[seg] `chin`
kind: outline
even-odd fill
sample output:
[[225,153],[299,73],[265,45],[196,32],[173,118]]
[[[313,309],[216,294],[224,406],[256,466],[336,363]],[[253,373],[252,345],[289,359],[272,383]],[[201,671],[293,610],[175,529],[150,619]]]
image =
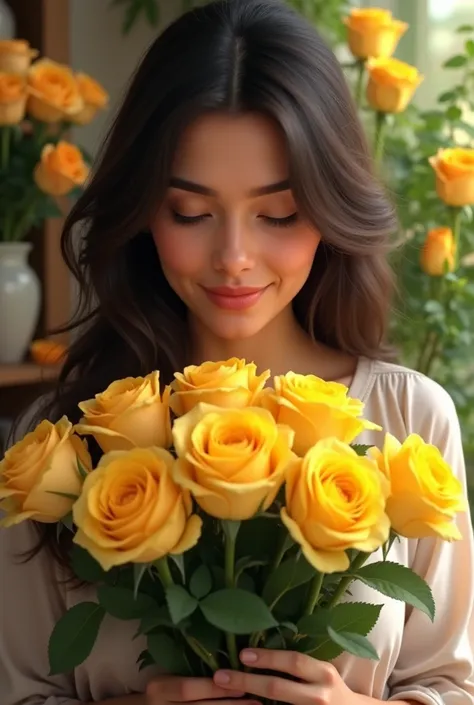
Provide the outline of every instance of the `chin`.
[[224,324],[221,323],[214,325],[208,321],[203,321],[212,334],[218,338],[229,341],[238,341],[251,338],[259,334],[265,326],[259,322],[255,321],[246,321],[235,319],[233,320],[229,320]]

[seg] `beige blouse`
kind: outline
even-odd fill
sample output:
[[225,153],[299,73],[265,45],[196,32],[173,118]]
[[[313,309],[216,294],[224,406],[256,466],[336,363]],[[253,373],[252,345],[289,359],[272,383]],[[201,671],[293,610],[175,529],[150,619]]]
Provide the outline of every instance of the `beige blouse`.
[[[465,513],[458,518],[464,540],[451,544],[429,539],[395,543],[390,558],[411,567],[430,583],[437,605],[437,614],[433,624],[421,613],[387,598],[378,623],[370,637],[380,656],[378,663],[343,654],[335,662],[346,683],[353,691],[383,700],[411,700],[429,705],[474,705],[473,642],[474,549],[470,517]],[[88,660],[69,675],[54,677],[48,675],[47,642],[54,624],[67,608],[81,601],[94,599],[94,589],[68,590],[62,582],[63,576],[45,551],[27,564],[19,564],[14,557],[31,546],[32,529],[26,523],[0,533],[0,705],[71,705],[142,692],[153,675],[152,668],[139,672],[135,661],[146,645],[138,639],[132,640],[138,625],[109,617],[102,626],[98,642]],[[459,426],[453,402],[440,386],[417,373],[396,366],[361,359],[351,387],[351,395],[366,402],[366,416],[402,440],[408,433],[415,432],[439,447],[459,478],[465,483],[465,472]],[[354,584],[351,599],[381,603],[383,596],[360,584]],[[384,434],[371,432],[360,438],[360,442],[380,445]]]

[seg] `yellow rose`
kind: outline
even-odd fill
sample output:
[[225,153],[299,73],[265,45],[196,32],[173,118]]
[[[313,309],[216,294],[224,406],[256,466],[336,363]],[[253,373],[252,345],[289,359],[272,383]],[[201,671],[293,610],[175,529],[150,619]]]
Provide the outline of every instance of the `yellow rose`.
[[0,72],[14,73],[20,75],[25,75],[28,71],[32,60],[38,55],[38,51],[31,48],[28,41],[17,39],[12,40],[0,40]]
[[361,401],[348,397],[348,388],[338,383],[325,381],[313,375],[303,375],[290,372],[285,375],[274,378],[274,389],[265,389],[260,398],[260,404],[271,412],[277,422],[288,426],[295,431],[295,439],[293,449],[297,455],[302,456],[319,440],[329,437],[335,437],[346,443],[350,443],[365,429],[380,430],[379,426],[361,418],[365,406]]
[[30,115],[36,119],[48,123],[54,123],[65,120],[69,120],[73,115],[81,111],[84,105],[77,82],[70,68],[47,59],[41,59],[33,64],[28,72],[29,96],[27,108]]
[[436,174],[436,190],[440,199],[450,206],[461,207],[474,204],[474,149],[464,148],[453,148],[451,149],[440,149],[435,157],[431,157],[429,161]]
[[259,509],[266,510],[273,502],[283,483],[286,469],[294,456],[291,452],[292,433],[290,429],[278,426],[269,412],[261,408],[227,409],[200,404],[187,414],[176,420],[173,427],[174,446],[178,457],[174,470],[175,481],[192,493],[201,508],[209,515],[220,519],[241,520],[249,519],[257,513]]
[[137,447],[169,447],[171,443],[171,430],[169,406],[169,387],[160,395],[159,371],[155,371],[144,377],[128,378],[112,382],[107,389],[92,399],[80,403],[79,408],[83,412],[83,416],[76,428],[80,434],[92,434],[104,453],[116,450],[127,450]]
[[53,196],[60,196],[68,194],[73,188],[83,186],[88,177],[89,169],[85,163],[81,152],[76,146],[60,140],[56,146],[49,144],[45,145],[42,151],[41,158],[34,171],[34,178],[37,185],[43,192]]
[[359,457],[353,449],[335,439],[326,439],[319,442],[291,467],[287,473],[285,506],[281,512],[281,517],[291,536],[301,547],[307,561],[322,573],[345,571],[349,568],[350,561],[346,551],[352,549],[368,552],[373,552],[383,545],[389,537],[390,523],[385,511],[385,502],[389,483],[373,462],[366,457]]
[[[64,417],[54,425],[46,420],[42,421],[33,432],[28,433],[24,438],[7,451],[4,458],[0,463],[0,509],[6,512],[6,517],[0,522],[1,526],[10,526],[29,519],[45,523],[55,523],[69,513],[74,502],[73,496],[79,496],[81,489],[82,481],[78,465],[78,458],[86,471],[91,470],[91,460],[83,441],[73,434],[73,425]],[[56,492],[64,493],[73,497],[58,496]]]
[[83,73],[77,73],[75,77],[79,88],[80,93],[84,103],[84,107],[80,111],[70,117],[70,121],[76,124],[84,125],[90,123],[93,119],[98,111],[106,108],[109,99],[109,95],[99,83],[91,77]]
[[127,563],[149,563],[170,554],[180,554],[192,548],[200,539],[202,520],[192,512],[192,503],[190,495],[175,484],[172,478],[174,459],[168,451],[160,448],[136,448],[129,451],[116,451],[103,456],[97,468],[85,480],[82,493],[73,508],[73,518],[78,530],[73,541],[84,548],[97,560],[104,570]]
[[446,271],[453,272],[455,264],[455,244],[452,231],[449,227],[441,227],[430,230],[427,235],[424,245],[421,252],[420,263],[422,270],[427,274],[431,276],[442,276]]
[[367,99],[369,104],[374,110],[385,113],[400,113],[407,107],[416,89],[423,79],[417,68],[393,58],[380,58],[378,59],[369,59],[367,66],[369,77],[367,88]]
[[439,537],[447,541],[461,539],[460,533],[453,521],[457,513],[466,510],[467,504],[461,483],[455,476],[437,448],[424,442],[422,438],[415,434],[409,435],[402,445],[392,435],[386,434],[383,451],[375,448],[370,449],[369,454],[377,463],[380,469],[390,481],[391,486],[386,509],[394,531],[408,538]]
[[25,117],[27,94],[26,80],[21,76],[15,74],[0,72],[0,126],[14,125],[20,123]]
[[270,375],[268,370],[259,376],[256,372],[256,365],[252,363],[247,364],[243,359],[232,358],[226,361],[212,362],[206,362],[198,366],[187,366],[182,373],[175,373],[175,380],[171,385],[173,392],[170,401],[171,408],[175,414],[179,416],[189,411],[197,404],[201,402],[224,407],[241,408],[253,405],[258,397]]
[[343,20],[347,28],[347,37],[350,50],[355,57],[362,59],[370,57],[391,57],[401,37],[407,30],[409,24],[393,19],[391,11],[375,8],[363,8],[361,9],[352,9],[350,15]]

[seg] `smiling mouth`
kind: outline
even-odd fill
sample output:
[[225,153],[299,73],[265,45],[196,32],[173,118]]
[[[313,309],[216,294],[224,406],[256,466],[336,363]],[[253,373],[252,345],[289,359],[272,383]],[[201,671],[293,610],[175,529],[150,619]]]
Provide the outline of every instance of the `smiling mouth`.
[[268,286],[264,287],[224,287],[219,287],[209,288],[203,287],[204,291],[212,303],[221,309],[232,310],[244,310],[253,306],[257,303],[268,288]]

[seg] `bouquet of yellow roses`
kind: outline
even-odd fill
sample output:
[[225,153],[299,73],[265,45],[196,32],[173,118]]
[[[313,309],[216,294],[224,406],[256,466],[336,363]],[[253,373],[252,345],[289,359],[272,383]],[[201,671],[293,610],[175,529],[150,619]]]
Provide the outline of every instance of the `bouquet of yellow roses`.
[[[26,520],[57,523],[58,531],[72,532],[71,566],[78,579],[97,585],[97,600],[80,603],[68,610],[54,628],[49,647],[51,673],[68,672],[85,660],[91,651],[106,613],[123,620],[137,620],[138,634],[146,636],[147,649],[139,656],[139,668],[156,663],[171,674],[202,675],[226,666],[239,669],[238,651],[246,645],[297,650],[330,661],[345,651],[360,657],[379,658],[367,636],[378,620],[382,605],[343,600],[352,582],[360,581],[386,596],[400,600],[434,617],[435,606],[429,586],[409,568],[389,560],[391,545],[402,535],[413,539],[434,534],[448,541],[460,538],[453,520],[465,507],[461,486],[437,449],[413,434],[401,444],[388,434],[382,451],[353,443],[362,430],[380,428],[362,417],[363,402],[349,397],[346,386],[288,372],[268,385],[270,373],[257,374],[256,366],[239,359],[187,367],[166,390],[160,390],[159,372],[113,382],[103,393],[79,405],[83,419],[74,427],[66,417],[55,424],[44,421],[8,451],[0,465],[0,508],[5,511],[4,527]],[[94,468],[83,436],[92,436],[102,453]]]

